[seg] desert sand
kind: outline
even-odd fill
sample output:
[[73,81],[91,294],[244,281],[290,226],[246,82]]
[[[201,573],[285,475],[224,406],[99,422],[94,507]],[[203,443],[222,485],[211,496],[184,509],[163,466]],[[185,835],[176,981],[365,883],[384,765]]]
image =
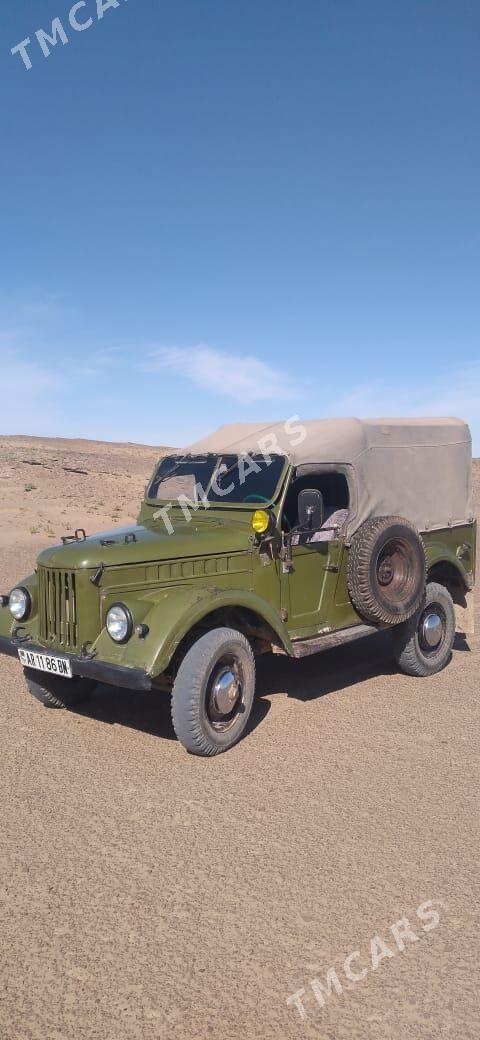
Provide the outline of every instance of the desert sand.
[[[250,733],[234,750],[211,761],[189,757],[173,737],[167,696],[98,688],[87,710],[72,712],[45,711],[26,691],[19,662],[1,657],[0,1034],[2,1040],[157,1040],[161,1038],[240,1040],[422,1040],[478,1037],[479,849],[479,638],[458,642],[451,665],[438,676],[421,681],[397,674],[386,637],[377,635],[299,662],[268,656],[259,661],[258,696]],[[160,448],[14,437],[0,437],[0,592],[31,571],[38,550],[78,526],[91,532],[133,519]],[[334,967],[343,986],[320,1007],[310,984]],[[406,915],[416,938],[400,952],[389,927]],[[437,927],[424,932],[414,911],[428,899],[440,914]],[[354,970],[368,969],[360,982],[347,982],[342,968],[346,955],[358,949]],[[377,932],[390,951],[372,971],[369,942]],[[304,988],[304,1019],[286,998]],[[475,463],[477,509],[480,498],[480,465]]]

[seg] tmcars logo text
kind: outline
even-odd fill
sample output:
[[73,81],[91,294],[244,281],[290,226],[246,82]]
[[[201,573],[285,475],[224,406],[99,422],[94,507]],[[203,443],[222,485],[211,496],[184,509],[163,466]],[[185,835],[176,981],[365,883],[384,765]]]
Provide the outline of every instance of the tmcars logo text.
[[419,931],[427,933],[437,928],[440,922],[440,914],[432,905],[432,900],[428,900],[416,908],[416,931],[408,918],[404,916],[392,924],[389,929],[393,939],[387,943],[383,937],[377,933],[365,944],[365,948],[351,950],[340,965],[330,967],[322,979],[315,977],[287,998],[286,1002],[302,1019],[306,1019],[309,1009],[308,1003],[314,998],[316,1007],[324,1008],[328,999],[335,993],[339,996],[354,985],[359,983],[371,972],[376,972],[382,962],[406,951],[409,945],[418,942],[420,938]]
[[[90,28],[94,23],[94,19],[99,22],[110,9],[115,9],[121,6],[120,0],[77,0],[72,6],[66,15],[62,19],[58,16],[53,19],[48,31],[42,28],[37,29],[34,33],[38,46],[45,58],[50,57],[51,49],[60,42],[64,45],[69,43],[69,32],[82,32]],[[34,52],[37,48],[32,38],[28,36],[11,48],[11,54],[20,56],[24,66],[29,71],[32,67],[32,60]],[[128,0],[122,0],[123,4]]]

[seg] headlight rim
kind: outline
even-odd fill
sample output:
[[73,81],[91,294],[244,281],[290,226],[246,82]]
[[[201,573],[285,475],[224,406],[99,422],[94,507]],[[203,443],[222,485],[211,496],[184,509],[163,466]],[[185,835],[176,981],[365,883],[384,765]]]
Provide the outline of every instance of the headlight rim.
[[[116,645],[124,645],[131,639],[134,626],[133,617],[130,610],[126,604],[120,601],[116,601],[109,606],[106,615],[105,625],[109,636]],[[120,608],[125,613],[127,621],[127,630],[125,636],[120,639],[116,639],[109,630],[108,625],[108,618],[111,611],[116,608]]]
[[[32,610],[32,598],[28,589],[24,586],[20,586],[16,585],[9,593],[9,599],[8,608],[14,621],[21,623],[27,620],[31,614]],[[14,592],[21,592],[25,597],[25,609],[21,616],[16,616],[11,609],[11,599]]]

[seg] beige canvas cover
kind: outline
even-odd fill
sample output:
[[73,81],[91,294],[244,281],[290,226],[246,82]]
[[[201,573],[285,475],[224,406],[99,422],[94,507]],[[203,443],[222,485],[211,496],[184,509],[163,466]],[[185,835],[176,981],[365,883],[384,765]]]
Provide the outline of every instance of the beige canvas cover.
[[473,517],[471,473],[471,437],[467,423],[455,418],[405,418],[365,419],[345,418],[272,423],[227,424],[185,450],[192,453],[219,452],[265,454],[277,452],[286,456],[294,466],[306,473],[310,467],[337,467],[345,473],[350,487],[350,512],[345,533],[348,539],[368,517],[396,515],[409,519],[420,532],[468,523]]

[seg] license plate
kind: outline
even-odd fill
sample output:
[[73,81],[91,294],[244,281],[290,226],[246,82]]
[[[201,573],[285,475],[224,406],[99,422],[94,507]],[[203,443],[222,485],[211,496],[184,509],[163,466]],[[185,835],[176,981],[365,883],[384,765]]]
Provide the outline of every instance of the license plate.
[[22,649],[18,649],[18,655],[23,666],[35,669],[64,678],[72,678],[72,670],[70,661],[68,659],[35,652]]

